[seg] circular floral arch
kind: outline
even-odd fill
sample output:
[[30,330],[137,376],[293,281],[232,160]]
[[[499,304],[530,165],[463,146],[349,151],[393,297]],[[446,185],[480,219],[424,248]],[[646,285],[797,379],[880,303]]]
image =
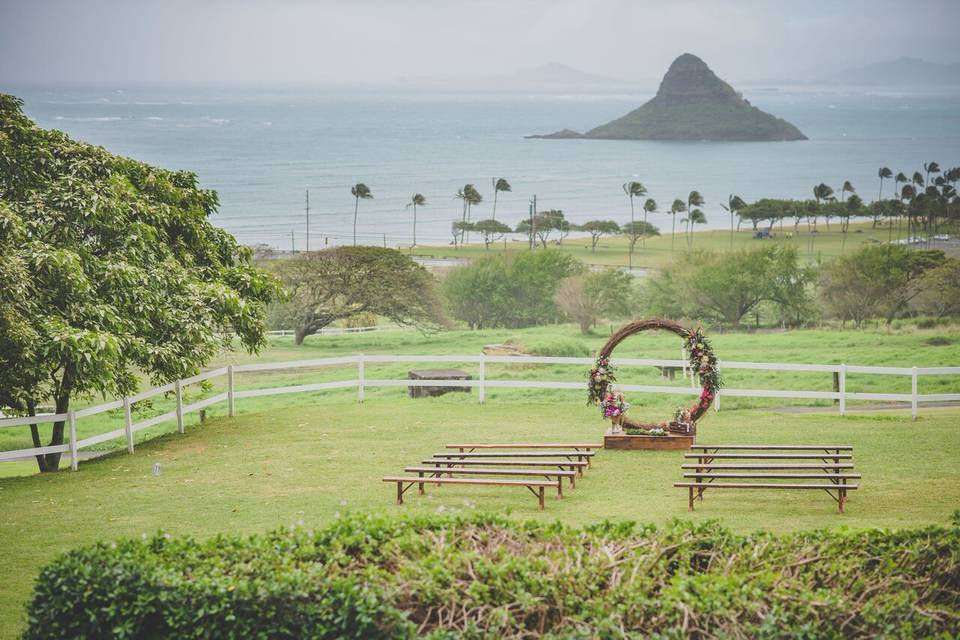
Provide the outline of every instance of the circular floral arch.
[[[700,328],[690,329],[670,320],[659,318],[653,318],[633,322],[624,326],[611,336],[601,350],[595,364],[590,373],[589,388],[589,401],[600,406],[602,414],[625,427],[645,430],[660,429],[673,433],[694,434],[697,420],[705,414],[721,385],[717,361],[710,344]],[[625,413],[629,407],[622,395],[614,391],[612,386],[616,379],[615,370],[609,360],[615,348],[628,337],[647,330],[668,330],[681,337],[688,355],[690,368],[699,378],[702,390],[697,403],[688,408],[678,408],[672,420],[657,422],[645,422],[628,418]]]

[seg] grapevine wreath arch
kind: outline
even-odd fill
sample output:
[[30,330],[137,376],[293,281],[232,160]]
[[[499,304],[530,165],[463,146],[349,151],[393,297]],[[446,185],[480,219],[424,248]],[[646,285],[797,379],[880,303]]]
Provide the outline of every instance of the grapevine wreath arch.
[[[694,434],[697,420],[705,414],[720,388],[721,381],[716,358],[709,341],[704,335],[701,328],[690,329],[676,322],[661,317],[630,322],[613,334],[600,351],[596,362],[590,372],[588,402],[598,405],[604,418],[610,418],[616,427],[621,426],[641,434],[662,435],[669,433],[689,435]],[[625,414],[629,407],[622,395],[612,387],[616,379],[615,370],[609,360],[615,348],[628,337],[648,330],[667,330],[681,337],[688,357],[691,371],[698,376],[702,389],[697,403],[690,407],[679,407],[671,420],[658,422],[644,422],[628,418]]]

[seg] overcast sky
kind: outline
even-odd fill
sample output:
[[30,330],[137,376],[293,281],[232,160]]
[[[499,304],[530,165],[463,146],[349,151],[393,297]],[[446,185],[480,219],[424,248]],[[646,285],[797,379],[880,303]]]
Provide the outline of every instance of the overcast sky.
[[722,76],[731,80],[810,79],[847,68],[908,55],[938,62],[960,62],[960,0],[788,0],[461,0],[0,0],[0,84],[85,84],[313,84],[331,82],[392,82],[401,77],[504,74],[550,62],[560,62],[583,70],[628,79],[659,78],[672,59],[687,50],[702,57]]

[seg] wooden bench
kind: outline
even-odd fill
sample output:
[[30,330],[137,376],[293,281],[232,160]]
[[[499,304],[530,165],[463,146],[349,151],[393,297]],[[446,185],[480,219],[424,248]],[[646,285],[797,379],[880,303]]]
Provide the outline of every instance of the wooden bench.
[[[596,453],[592,451],[538,451],[524,452],[500,451],[498,452],[471,452],[455,453],[441,452],[432,454],[434,458],[464,459],[503,458],[564,458],[570,461],[574,460],[581,462],[586,461],[589,468],[589,461]],[[582,468],[579,470],[582,476]]]
[[476,468],[478,467],[465,468],[447,467],[441,468],[433,466],[409,466],[404,469],[405,473],[416,473],[421,477],[428,473],[430,477],[437,477],[459,475],[518,476],[535,477],[556,478],[558,482],[558,497],[563,498],[562,478],[569,478],[572,489],[574,485],[575,471],[555,469],[516,469]]
[[[582,469],[587,466],[587,462],[569,461],[545,461],[523,460],[494,460],[490,459],[472,460],[465,460],[446,458],[442,459],[425,459],[420,462],[424,465],[434,465],[435,468],[454,469],[475,465],[482,465],[486,467],[496,466],[519,467],[554,468],[561,470],[569,469],[582,475]],[[575,476],[569,476],[571,488],[575,488]]]
[[439,484],[497,486],[508,486],[523,487],[531,491],[538,499],[539,509],[544,510],[544,502],[545,488],[551,487],[558,488],[561,480],[527,480],[464,478],[434,477],[428,479],[421,476],[417,477],[397,476],[387,476],[383,478],[383,482],[395,482],[397,486],[397,504],[403,504],[403,494],[414,485],[418,485],[419,494],[424,495],[424,484],[427,482]]
[[[577,451],[584,451],[591,452],[595,449],[599,449],[603,448],[603,444],[591,443],[587,444],[581,443],[517,443],[509,444],[505,443],[501,444],[495,443],[474,443],[470,444],[448,444],[445,448],[452,449],[457,449],[461,452],[473,452],[478,449],[567,449]],[[587,462],[589,468],[590,460],[588,457]]]
[[[848,491],[859,489],[857,485],[847,481],[861,479],[861,474],[851,472],[854,466],[852,462],[839,462],[852,460],[852,446],[846,445],[696,445],[690,448],[697,452],[685,454],[685,458],[694,458],[698,462],[681,465],[684,477],[693,481],[673,483],[675,487],[688,488],[688,510],[693,511],[696,498],[702,500],[704,491],[709,488],[722,489],[761,489],[824,490],[836,501],[840,512],[844,511]],[[727,453],[731,451],[760,451],[777,453]],[[725,482],[725,480],[748,480],[751,482]],[[769,482],[773,480],[794,480],[795,482]],[[804,462],[781,462],[785,460],[804,460]],[[742,460],[751,460],[764,462],[739,462]]]

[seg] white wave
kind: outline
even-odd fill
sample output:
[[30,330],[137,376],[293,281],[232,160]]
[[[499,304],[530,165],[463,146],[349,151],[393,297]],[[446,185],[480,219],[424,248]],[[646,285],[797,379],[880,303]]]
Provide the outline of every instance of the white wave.
[[210,116],[204,116],[203,119],[213,124],[220,125],[227,124],[231,121],[226,118],[214,118]]

